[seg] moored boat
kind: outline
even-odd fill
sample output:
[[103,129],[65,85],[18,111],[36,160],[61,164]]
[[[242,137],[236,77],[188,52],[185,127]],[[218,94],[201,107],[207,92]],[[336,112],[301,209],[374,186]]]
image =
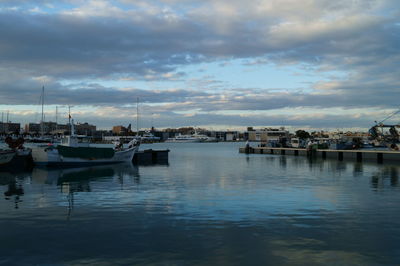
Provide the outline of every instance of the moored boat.
[[199,137],[195,137],[192,135],[184,135],[180,134],[172,138],[168,138],[165,142],[170,142],[187,143],[198,142],[202,142],[202,139],[198,138]]
[[216,140],[216,138],[210,137],[202,134],[198,134],[197,133],[189,135],[185,135],[179,134],[172,138],[168,138],[165,142],[173,142],[184,143],[203,142],[215,142]]
[[47,145],[35,147],[32,150],[32,154],[33,162],[38,165],[52,166],[53,165],[66,166],[85,165],[104,164],[126,162],[131,162],[135,153],[138,150],[140,143],[135,139],[130,142],[127,148],[123,148],[121,144],[113,148],[95,147],[91,147],[89,143],[83,143],[78,141],[78,137],[74,133],[73,121],[71,127],[71,135],[64,137],[59,145]]
[[9,164],[14,157],[16,153],[16,151],[10,150],[0,150],[0,166],[5,166]]

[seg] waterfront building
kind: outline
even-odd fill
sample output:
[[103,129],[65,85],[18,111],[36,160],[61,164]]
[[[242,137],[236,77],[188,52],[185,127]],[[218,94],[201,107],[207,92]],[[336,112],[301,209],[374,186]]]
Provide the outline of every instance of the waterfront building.
[[239,132],[237,131],[211,131],[206,134],[210,137],[214,138],[218,141],[234,141],[239,139]]
[[120,135],[125,135],[131,132],[130,127],[130,125],[128,128],[121,125],[116,125],[118,126],[113,126],[112,130],[113,134]]
[[249,142],[250,141],[258,141],[267,143],[268,142],[279,142],[282,138],[288,139],[289,137],[289,131],[288,131],[284,129],[286,128],[282,127],[278,129],[276,128],[267,128],[256,130],[252,128],[248,128],[248,132],[247,133]]
[[70,130],[70,124],[57,124],[56,127],[57,128],[49,133],[54,134],[61,134],[61,135],[65,134],[69,134]]
[[21,123],[4,122],[6,123],[0,122],[0,133],[7,134],[11,133],[15,133],[19,134],[21,129],[20,124]]
[[[42,131],[42,123],[30,123],[25,125],[25,133],[34,134],[40,134]],[[53,122],[43,122],[43,133],[45,134],[49,134],[57,129],[58,126],[57,123]]]
[[86,122],[84,123],[77,123],[75,126],[75,130],[78,135],[83,135],[92,136],[96,131],[96,126],[94,125],[89,124]]

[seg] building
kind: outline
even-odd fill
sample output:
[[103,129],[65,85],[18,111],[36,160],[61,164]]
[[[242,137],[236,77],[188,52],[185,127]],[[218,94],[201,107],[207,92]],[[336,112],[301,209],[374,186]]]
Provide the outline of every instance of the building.
[[14,123],[10,122],[6,123],[0,122],[0,133],[6,134],[13,133],[19,134],[21,129],[20,124],[21,123]]
[[257,130],[250,128],[247,133],[249,142],[250,141],[258,141],[267,143],[268,142],[279,142],[283,139],[288,139],[289,137],[289,131],[285,130],[286,129],[282,127],[278,129],[274,128],[268,128]]
[[94,125],[89,124],[86,122],[84,123],[79,123],[75,125],[75,133],[79,135],[84,135],[91,136],[95,134],[96,130],[96,126]]
[[239,139],[239,132],[235,131],[210,131],[207,135],[214,138],[218,141],[234,141]]
[[125,127],[121,125],[117,125],[119,126],[113,126],[112,130],[113,134],[120,135],[126,135],[128,133],[128,129]]
[[70,125],[68,124],[57,124],[55,130],[51,131],[50,133],[54,135],[55,134],[61,134],[59,135],[69,134],[70,130]]
[[30,123],[25,125],[25,133],[34,134],[36,134],[40,132],[41,131],[41,127],[40,124],[36,123]]
[[25,125],[25,133],[33,134],[37,134],[42,133],[42,125],[43,127],[43,134],[49,134],[57,129],[57,123],[53,122],[45,122],[41,123],[30,123]]

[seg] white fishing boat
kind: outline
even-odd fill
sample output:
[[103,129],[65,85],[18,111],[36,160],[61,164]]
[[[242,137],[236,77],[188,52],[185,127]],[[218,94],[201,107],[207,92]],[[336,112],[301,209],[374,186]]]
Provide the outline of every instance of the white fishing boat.
[[135,154],[138,150],[140,143],[135,139],[128,143],[128,148],[123,148],[122,144],[113,148],[103,147],[93,147],[87,142],[80,142],[78,136],[74,134],[73,120],[71,126],[71,135],[64,137],[59,145],[49,145],[34,147],[32,150],[32,157],[35,164],[49,166],[53,165],[68,166],[83,165],[104,164],[126,162],[131,162]]

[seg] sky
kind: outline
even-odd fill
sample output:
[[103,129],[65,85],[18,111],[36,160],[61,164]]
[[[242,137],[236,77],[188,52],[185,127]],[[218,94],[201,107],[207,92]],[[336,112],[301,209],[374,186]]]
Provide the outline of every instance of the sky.
[[[67,123],[69,105],[75,122],[95,124],[99,129],[109,129],[115,125],[136,125],[138,103],[140,129],[192,126],[213,129],[244,130],[247,126],[329,130],[344,129],[367,129],[400,108],[400,2],[396,0],[213,0],[102,0],[92,1],[0,0],[0,108],[4,122],[8,114],[9,120],[20,123],[39,122],[41,117],[40,101],[42,85],[45,89],[45,121],[56,121],[56,105],[58,123]],[[387,123],[400,123],[400,116],[393,116]]]

